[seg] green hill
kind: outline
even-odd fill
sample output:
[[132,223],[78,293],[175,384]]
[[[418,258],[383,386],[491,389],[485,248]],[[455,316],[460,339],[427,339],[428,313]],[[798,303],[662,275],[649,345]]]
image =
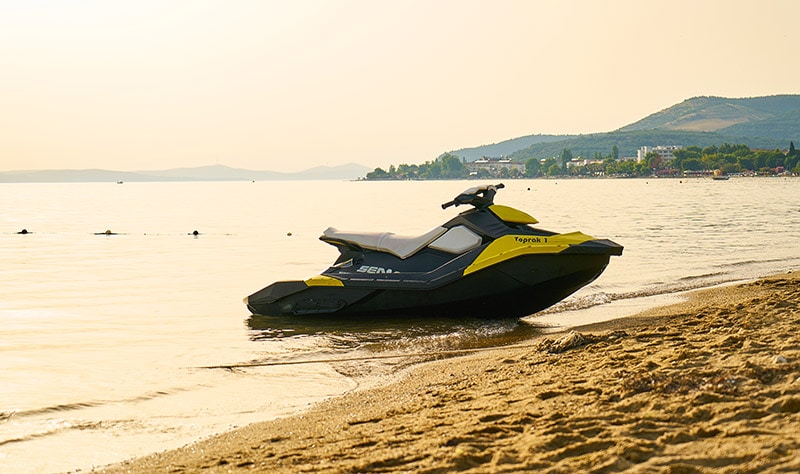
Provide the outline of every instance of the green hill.
[[563,149],[569,148],[575,156],[593,157],[597,153],[607,156],[616,144],[621,156],[635,156],[638,149],[643,146],[674,145],[704,147],[725,144],[744,144],[754,149],[786,149],[791,141],[800,142],[800,95],[776,95],[771,96],[747,98],[697,97],[689,99],[612,132],[583,135],[532,135],[483,146],[456,150],[449,153],[471,161],[486,156],[493,157],[506,156],[515,160],[524,161],[531,157],[546,158],[560,155]]
[[468,148],[462,148],[448,153],[464,158],[468,161],[474,161],[483,157],[494,157],[507,156],[519,150],[524,149],[536,144],[545,143],[557,142],[575,137],[570,135],[543,135],[539,134],[526,136],[503,141],[498,143]]
[[[775,96],[734,99],[719,97],[695,97],[651,115],[639,121],[621,128],[619,131],[651,130],[656,129],[712,132],[726,130],[727,134],[738,136],[736,125],[743,126],[742,130],[748,130],[748,125],[752,126],[761,123],[783,124],[785,120],[798,122],[790,113],[800,111],[800,95],[779,95]],[[774,136],[772,138],[792,139],[798,137]]]
[[719,132],[728,135],[743,137],[766,137],[780,139],[785,141],[786,137],[795,137],[791,139],[796,141],[800,136],[800,108],[784,114],[774,117],[758,121],[736,124],[719,130]]

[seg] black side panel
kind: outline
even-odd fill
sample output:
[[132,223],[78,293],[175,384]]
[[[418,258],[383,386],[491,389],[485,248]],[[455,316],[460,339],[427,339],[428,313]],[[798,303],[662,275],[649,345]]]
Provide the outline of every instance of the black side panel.
[[[309,287],[303,284],[303,290],[288,294],[278,299],[273,299],[271,293],[269,298],[259,298],[261,291],[247,298],[247,306],[253,314],[272,316],[302,315],[332,313],[340,311],[367,296],[374,291],[370,289],[355,289],[340,287],[316,286]],[[267,287],[264,291],[271,287]]]
[[307,285],[302,281],[283,281],[274,283],[270,286],[266,287],[247,297],[248,302],[256,302],[271,303],[286,296],[306,289]]
[[474,273],[434,290],[409,290],[397,289],[376,291],[370,295],[342,309],[339,314],[378,316],[388,314],[412,317],[427,316],[520,317],[535,313],[552,305],[573,293],[599,276],[608,264],[609,256],[566,255],[531,255],[510,260]]

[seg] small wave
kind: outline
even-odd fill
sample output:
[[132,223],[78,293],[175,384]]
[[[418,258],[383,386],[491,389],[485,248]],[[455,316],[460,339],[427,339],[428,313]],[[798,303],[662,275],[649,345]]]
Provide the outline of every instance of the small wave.
[[603,292],[588,295],[571,297],[535,314],[551,314],[585,309],[608,303],[617,299],[619,294]]
[[391,337],[367,347],[373,353],[395,352],[404,353],[447,351],[453,351],[505,345],[529,338],[534,334],[541,331],[539,327],[516,318],[485,320],[476,319],[453,325],[436,332],[426,333],[422,332]]
[[36,416],[69,411],[86,409],[113,404],[120,404],[133,403],[150,400],[188,390],[184,388],[175,388],[168,391],[161,390],[146,393],[141,395],[125,398],[113,400],[99,400],[71,403],[61,404],[27,410],[8,412],[0,412],[0,421],[5,421],[12,417],[16,418]]
[[6,439],[0,439],[0,446],[16,443],[34,440],[40,438],[56,434],[64,430],[66,428],[55,428],[57,429],[48,430],[34,433],[30,433],[23,436],[14,437]]
[[737,261],[718,264],[715,266],[718,268],[725,268],[732,267],[734,268],[746,266],[766,264],[775,263],[785,263],[789,261],[796,260],[800,260],[800,259],[796,258],[793,259],[789,258],[772,258],[774,259],[753,260],[755,259],[741,261]]
[[724,284],[746,281],[748,278],[722,277],[728,274],[722,272],[679,278],[676,283],[653,286],[634,291],[618,293],[601,293],[570,298],[536,314],[541,315],[553,314],[586,309],[620,300],[626,300],[673,294],[702,289]]
[[105,402],[97,401],[91,401],[89,402],[83,402],[64,404],[60,404],[51,406],[28,410],[14,412],[14,417],[23,417],[68,411],[95,407],[100,406],[105,404]]
[[64,420],[58,420],[48,424],[49,428],[43,429],[39,431],[16,436],[5,439],[0,439],[0,446],[16,443],[25,442],[56,435],[65,431],[76,430],[92,430],[101,429],[117,425],[124,421],[90,421],[72,422]]
[[733,267],[738,267],[757,264],[767,261],[753,260],[744,260],[746,261],[732,262],[724,263],[715,265],[720,268]]
[[700,279],[709,278],[720,276],[725,274],[725,272],[711,272],[713,273],[709,273],[697,275],[693,275],[682,277],[677,280],[681,281],[688,281]]

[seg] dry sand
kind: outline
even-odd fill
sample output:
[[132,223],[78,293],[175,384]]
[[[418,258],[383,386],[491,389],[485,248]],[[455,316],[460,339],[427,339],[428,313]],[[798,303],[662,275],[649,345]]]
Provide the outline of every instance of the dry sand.
[[737,473],[800,472],[800,275],[796,272],[741,285],[698,292],[690,301],[608,324],[550,336],[519,346],[431,362],[414,367],[389,386],[358,391],[321,403],[302,415],[253,425],[190,446],[105,468],[106,472],[455,472],[660,472],[671,473],[724,472]]

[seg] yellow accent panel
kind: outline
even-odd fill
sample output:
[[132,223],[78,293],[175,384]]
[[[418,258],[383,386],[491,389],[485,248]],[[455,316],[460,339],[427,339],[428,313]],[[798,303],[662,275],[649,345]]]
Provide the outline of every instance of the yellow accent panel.
[[310,287],[313,286],[344,286],[343,282],[339,280],[332,277],[322,275],[318,275],[305,280],[305,284]]
[[489,208],[497,217],[506,222],[524,224],[535,224],[539,222],[537,219],[522,211],[507,206],[494,204],[489,206]]
[[508,235],[500,237],[487,246],[464,271],[465,276],[471,273],[496,264],[522,255],[543,254],[557,254],[571,245],[579,244],[595,238],[577,231],[571,233],[548,236]]

